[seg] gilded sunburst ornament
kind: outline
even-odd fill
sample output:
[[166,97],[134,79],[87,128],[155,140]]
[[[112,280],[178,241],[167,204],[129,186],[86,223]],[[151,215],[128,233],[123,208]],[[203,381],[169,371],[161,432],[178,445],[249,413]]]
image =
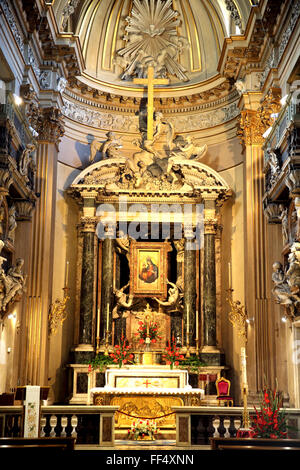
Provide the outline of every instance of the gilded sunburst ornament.
[[116,61],[124,70],[121,78],[127,80],[133,77],[139,77],[143,78],[147,76],[147,69],[150,65],[154,67],[156,77],[165,78],[167,74],[175,76],[184,82],[188,80],[185,69],[178,61],[178,56],[188,45],[188,41],[183,37],[178,35],[177,28],[181,21],[179,17],[179,13],[172,8],[172,0],[134,0],[130,16],[126,18],[127,24],[125,31],[124,41],[127,43],[125,47],[117,52],[118,54]]

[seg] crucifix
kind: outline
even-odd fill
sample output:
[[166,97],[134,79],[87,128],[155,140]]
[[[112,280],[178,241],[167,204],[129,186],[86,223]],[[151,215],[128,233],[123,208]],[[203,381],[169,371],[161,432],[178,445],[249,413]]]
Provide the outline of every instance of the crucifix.
[[154,66],[148,66],[147,74],[147,78],[134,78],[132,83],[144,85],[147,89],[147,140],[153,141],[153,124],[154,102],[154,85],[160,85],[169,83],[169,79],[155,79],[154,74]]

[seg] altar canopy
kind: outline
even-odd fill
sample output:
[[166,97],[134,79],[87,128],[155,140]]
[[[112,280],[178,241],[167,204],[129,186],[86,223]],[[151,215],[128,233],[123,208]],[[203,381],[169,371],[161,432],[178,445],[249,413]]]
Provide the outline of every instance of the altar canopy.
[[[154,98],[160,86],[170,83],[168,78],[161,78],[154,59],[144,66],[143,76],[132,74],[133,83],[145,87],[147,102],[139,111],[139,138],[135,140],[136,150],[124,152],[121,135],[109,132],[102,148],[103,159],[95,163],[97,147],[91,144],[90,165],[78,174],[67,192],[81,205],[80,230],[81,261],[79,265],[80,293],[77,304],[79,314],[78,343],[74,350],[74,375],[84,361],[92,360],[95,353],[109,357],[122,340],[126,342],[132,351],[131,361],[136,366],[123,376],[116,377],[112,387],[109,374],[104,390],[93,393],[95,402],[115,404],[120,401],[121,409],[131,407],[130,403],[142,400],[138,408],[141,414],[146,400],[150,411],[158,405],[165,412],[173,405],[190,403],[199,404],[203,389],[191,391],[186,378],[184,387],[177,382],[182,375],[160,368],[154,373],[142,367],[169,364],[165,356],[166,348],[173,344],[183,360],[194,356],[204,364],[221,368],[225,366],[224,354],[217,344],[217,320],[216,245],[222,204],[233,194],[230,187],[216,171],[201,162],[208,149],[207,144],[196,145],[191,136],[177,133],[172,123],[163,119],[163,114],[154,110]],[[118,425],[126,418],[118,416]],[[134,2],[134,8],[140,9],[138,3]],[[130,66],[125,77],[130,76]]]

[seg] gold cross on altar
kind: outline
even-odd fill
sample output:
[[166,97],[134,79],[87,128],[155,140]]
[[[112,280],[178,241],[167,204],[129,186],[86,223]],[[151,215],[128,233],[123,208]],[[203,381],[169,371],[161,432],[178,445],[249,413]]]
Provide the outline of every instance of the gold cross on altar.
[[154,85],[168,84],[170,80],[166,79],[154,79],[154,67],[149,65],[147,73],[147,78],[134,78],[132,83],[145,85],[147,88],[147,140],[152,141],[153,139],[153,128],[154,98]]

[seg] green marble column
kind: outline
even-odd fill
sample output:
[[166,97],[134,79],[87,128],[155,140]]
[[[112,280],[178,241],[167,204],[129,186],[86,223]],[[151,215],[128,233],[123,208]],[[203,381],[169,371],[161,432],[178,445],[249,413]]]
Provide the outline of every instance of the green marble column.
[[187,346],[187,340],[189,337],[189,346],[195,346],[195,334],[196,312],[196,251],[192,249],[193,245],[193,239],[186,238],[185,242],[184,253],[184,321],[183,344]]
[[223,365],[225,360],[224,352],[223,354],[217,346],[216,303],[216,268],[215,247],[217,223],[215,219],[205,221],[204,246],[203,286],[203,336],[204,344],[202,345],[200,357],[202,361],[209,365]]
[[92,344],[92,335],[93,327],[92,323],[93,317],[94,295],[94,241],[95,233],[90,231],[83,231],[82,271],[81,282],[80,311],[79,336],[79,344]]
[[[114,239],[110,238],[105,238],[102,243],[102,277],[101,300],[101,313],[100,330],[100,334],[101,338],[105,341],[105,335],[107,329],[111,334],[112,328],[112,311],[113,289],[113,277],[114,255]],[[106,314],[109,310],[109,316]],[[111,336],[110,341],[111,343]]]
[[206,233],[204,236],[204,270],[203,295],[204,329],[204,346],[216,346],[216,281],[215,258],[215,233]]

